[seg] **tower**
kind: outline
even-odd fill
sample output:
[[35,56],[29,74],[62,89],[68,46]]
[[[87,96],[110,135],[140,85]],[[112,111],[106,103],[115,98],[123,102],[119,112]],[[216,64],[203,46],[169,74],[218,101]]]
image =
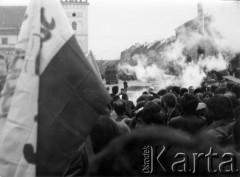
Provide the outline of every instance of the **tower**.
[[69,20],[72,27],[75,32],[77,40],[82,49],[85,54],[88,52],[88,4],[89,6],[88,0],[61,0],[61,2]]

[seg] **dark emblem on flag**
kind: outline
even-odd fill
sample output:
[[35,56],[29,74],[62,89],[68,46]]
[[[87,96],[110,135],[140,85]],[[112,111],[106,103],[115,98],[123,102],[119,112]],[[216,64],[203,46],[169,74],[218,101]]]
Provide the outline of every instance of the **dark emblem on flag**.
[[24,158],[25,158],[28,163],[32,164],[36,164],[36,154],[34,153],[34,149],[32,145],[30,144],[25,144],[24,148],[23,149]]
[[52,36],[51,31],[55,28],[56,24],[54,19],[52,17],[50,24],[47,20],[45,14],[45,9],[43,8],[41,8],[41,23],[43,27],[41,27],[41,34],[43,35],[41,39],[42,39],[42,42],[48,41],[51,37]]

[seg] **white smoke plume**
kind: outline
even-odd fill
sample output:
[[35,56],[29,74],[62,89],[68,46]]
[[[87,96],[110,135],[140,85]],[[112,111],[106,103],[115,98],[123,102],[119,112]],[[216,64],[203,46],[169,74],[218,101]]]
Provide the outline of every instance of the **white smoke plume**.
[[198,87],[206,76],[206,75],[203,71],[198,64],[190,63],[191,64],[187,64],[185,68],[183,69],[181,79],[180,77],[181,81],[180,87],[181,86],[185,87],[194,86],[194,88]]
[[209,56],[206,58],[202,59],[198,61],[198,65],[201,67],[205,67],[207,70],[208,71],[214,71],[212,70],[218,71],[222,71],[226,69],[227,69],[228,65],[228,62],[223,57],[220,53],[217,57],[213,56]]
[[[181,36],[169,43],[159,51],[155,57],[159,61],[155,63],[149,62],[152,58],[148,58],[148,54],[137,55],[133,56],[133,60],[137,61],[137,65],[131,66],[128,64],[120,65],[120,69],[136,73],[137,79],[144,81],[155,80],[158,89],[164,88],[170,85],[176,85],[184,87],[195,86],[193,87],[198,87],[207,75],[206,73],[214,70],[219,72],[227,69],[230,61],[235,55],[236,53],[240,52],[240,35],[239,31],[240,27],[240,5],[238,5],[234,2],[225,2],[227,1],[217,4],[206,4],[206,12],[208,17],[210,17],[210,24],[207,30],[202,34],[197,31],[190,31],[186,28],[182,28]],[[204,48],[205,55],[201,56],[198,56],[198,48],[200,47]],[[187,54],[190,54],[192,58],[190,62],[187,59]]]

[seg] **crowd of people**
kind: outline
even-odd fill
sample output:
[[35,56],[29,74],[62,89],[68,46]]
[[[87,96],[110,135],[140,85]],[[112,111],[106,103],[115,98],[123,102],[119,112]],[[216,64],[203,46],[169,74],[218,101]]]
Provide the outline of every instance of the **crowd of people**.
[[[108,107],[108,114],[99,118],[98,122],[94,127],[89,137],[76,153],[66,169],[64,176],[82,176],[86,175],[95,176],[127,176],[170,175],[187,175],[192,176],[200,175],[207,176],[218,175],[239,175],[240,163],[240,86],[230,82],[222,86],[216,86],[196,88],[191,87],[187,88],[183,88],[176,86],[172,86],[156,91],[152,88],[145,91],[139,96],[135,103],[128,98],[127,87],[119,91],[119,86],[113,86],[110,95],[112,99]],[[143,170],[144,159],[143,154],[143,147],[153,147],[151,159],[147,165],[148,172]],[[170,152],[164,155],[162,161],[165,165],[159,163],[158,155],[162,152],[161,147],[170,149]],[[178,154],[184,152],[187,157],[182,159],[182,163],[174,164],[178,159]],[[215,158],[210,165],[208,156],[211,152],[215,155]],[[228,158],[225,154],[231,154],[232,160],[229,155]]]

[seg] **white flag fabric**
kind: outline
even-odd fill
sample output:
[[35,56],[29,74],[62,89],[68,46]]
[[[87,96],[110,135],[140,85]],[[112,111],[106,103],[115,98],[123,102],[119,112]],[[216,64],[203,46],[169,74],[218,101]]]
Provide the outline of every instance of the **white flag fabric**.
[[0,176],[5,177],[32,177],[36,175],[36,166],[34,157],[36,152],[37,130],[38,101],[39,85],[39,78],[53,57],[68,39],[74,34],[70,26],[67,18],[59,0],[32,0],[28,6],[19,36],[18,44],[16,46],[16,55],[11,65],[2,94],[2,97],[0,101],[0,118],[1,122],[0,143]]

